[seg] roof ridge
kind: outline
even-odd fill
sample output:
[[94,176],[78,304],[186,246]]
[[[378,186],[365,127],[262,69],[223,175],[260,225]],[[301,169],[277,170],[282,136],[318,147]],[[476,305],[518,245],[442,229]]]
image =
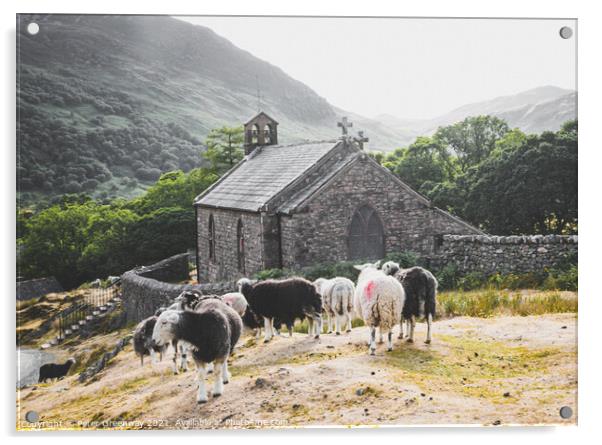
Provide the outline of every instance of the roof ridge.
[[301,142],[295,143],[285,144],[271,145],[267,145],[261,147],[263,148],[282,148],[298,146],[304,145],[321,144],[332,143],[337,144],[340,140],[341,139],[336,139],[313,140],[305,140]]

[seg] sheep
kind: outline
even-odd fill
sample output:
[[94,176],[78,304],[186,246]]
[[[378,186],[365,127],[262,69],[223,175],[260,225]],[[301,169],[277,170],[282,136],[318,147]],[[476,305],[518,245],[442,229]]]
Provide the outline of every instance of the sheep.
[[407,269],[401,269],[397,263],[391,262],[383,264],[383,271],[385,271],[385,265],[388,272],[393,272],[393,275],[402,285],[406,294],[406,299],[402,311],[402,317],[400,321],[400,330],[399,339],[403,338],[403,325],[405,320],[408,342],[413,342],[416,319],[418,317],[425,316],[427,323],[427,334],[425,343],[430,344],[432,340],[432,321],[436,314],[436,298],[438,283],[433,274],[429,271],[420,267],[414,267]]
[[368,263],[361,265],[354,265],[354,268],[360,271],[354,297],[354,305],[370,330],[369,350],[371,355],[375,355],[376,346],[375,342],[376,328],[379,328],[382,343],[382,333],[386,331],[388,340],[388,351],[392,351],[392,329],[399,321],[405,298],[405,294],[402,285],[394,278],[386,275],[378,268],[380,261],[374,264]]
[[324,309],[328,317],[328,333],[331,333],[333,328],[332,323],[334,319],[335,334],[340,336],[340,328],[342,323],[346,323],[346,332],[351,332],[351,312],[353,309],[353,303],[355,287],[352,281],[343,277],[337,277],[328,280],[321,277],[313,282],[318,291],[322,296]]
[[381,270],[387,275],[394,276],[400,269],[400,268],[399,264],[393,261],[388,261],[383,264],[382,263]]
[[50,363],[42,365],[39,370],[39,376],[38,383],[43,383],[49,379],[61,379],[65,377],[69,371],[69,370],[76,362],[74,358],[69,358],[66,362],[62,364]]
[[[201,292],[195,291],[184,291],[174,299],[174,303],[164,310],[176,310],[180,311],[187,310],[194,310],[202,296]],[[173,363],[173,370],[176,375],[179,371],[179,368],[186,372],[188,369],[188,353],[187,355],[188,346],[185,342],[179,343],[176,340],[172,345],[174,350]],[[180,366],[177,365],[178,349],[180,354]]]
[[151,355],[151,363],[157,363],[155,353],[159,353],[159,362],[162,358],[165,348],[161,348],[154,344],[152,340],[152,335],[158,316],[154,315],[154,316],[149,317],[142,321],[136,326],[133,337],[133,345],[135,353],[140,356],[140,363],[142,367],[144,363],[144,355]]
[[90,283],[90,288],[101,288],[102,284],[101,280],[98,278],[91,282]]
[[230,307],[218,299],[203,299],[194,311],[187,311],[167,310],[159,316],[153,332],[152,338],[156,345],[162,346],[174,341],[183,341],[191,345],[191,352],[197,368],[198,391],[196,399],[199,404],[208,402],[205,384],[208,363],[215,363],[215,379],[212,394],[214,398],[220,396],[223,392],[223,385],[229,383],[230,375],[227,368],[227,360],[240,337],[242,326],[242,322],[239,315]]
[[241,286],[241,291],[246,298],[252,310],[264,319],[264,342],[269,342],[274,336],[274,320],[282,321],[287,326],[289,334],[292,338],[292,328],[296,318],[308,318],[309,325],[308,336],[314,335],[314,322],[319,328],[314,338],[319,338],[322,324],[322,298],[312,283],[302,278],[291,278],[282,280],[268,280],[252,284],[244,281]]
[[245,313],[248,306],[248,302],[242,293],[238,292],[231,292],[220,296],[219,298],[224,302],[230,306],[242,317]]

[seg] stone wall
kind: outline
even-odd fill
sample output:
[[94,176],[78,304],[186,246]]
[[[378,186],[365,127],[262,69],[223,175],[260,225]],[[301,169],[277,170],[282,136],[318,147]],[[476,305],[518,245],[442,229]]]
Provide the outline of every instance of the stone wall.
[[27,300],[41,297],[49,293],[56,292],[62,292],[63,288],[54,277],[49,277],[45,278],[41,278],[18,282],[16,288],[16,300]]
[[348,259],[348,229],[355,211],[362,205],[368,205],[375,209],[384,225],[385,243],[385,253],[405,251],[414,251],[424,256],[433,255],[436,237],[445,234],[476,234],[481,232],[445,212],[431,206],[428,201],[406,187],[366,156],[363,160],[356,162],[304,206],[303,210],[290,217],[281,217],[283,266],[287,268],[298,268],[315,264],[335,262]]
[[165,281],[182,281],[188,278],[188,254],[180,254],[152,265],[135,269],[124,273],[121,278],[122,303],[127,323],[137,322],[154,314],[157,308],[170,305],[177,296],[185,290],[197,290],[204,294],[221,294],[235,290],[235,282],[226,282],[206,284],[183,284],[171,283]]
[[479,272],[485,275],[490,275],[498,272],[503,274],[514,273],[541,272],[546,268],[554,268],[564,261],[568,257],[576,257],[578,250],[578,236],[541,235],[529,236],[470,236],[444,235],[440,240],[430,263],[431,268],[440,268],[450,264],[455,264],[461,272]]
[[[262,241],[263,225],[262,216],[258,213],[231,211],[233,210],[198,207],[197,212],[197,234],[199,274],[199,282],[217,282],[227,280],[234,280],[257,271],[263,269],[263,248]],[[242,221],[242,226],[244,241],[244,267],[239,270],[237,245],[238,243],[237,232],[239,220]],[[209,215],[213,215],[215,230],[215,257],[212,261],[209,257]]]

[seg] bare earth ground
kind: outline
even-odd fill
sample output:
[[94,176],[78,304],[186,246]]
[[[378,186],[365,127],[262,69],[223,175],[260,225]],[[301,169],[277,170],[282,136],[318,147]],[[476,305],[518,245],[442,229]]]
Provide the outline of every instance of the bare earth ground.
[[[243,337],[231,362],[232,379],[222,396],[202,405],[195,403],[196,387],[194,371],[172,376],[170,364],[171,350],[160,364],[151,366],[149,359],[142,368],[129,345],[109,366],[86,385],[78,383],[75,375],[58,382],[27,388],[17,393],[18,428],[92,428],[113,427],[136,428],[228,428],[287,427],[323,425],[500,424],[575,424],[577,416],[577,346],[575,313],[523,317],[470,318],[465,317],[436,321],[432,345],[424,345],[425,325],[419,322],[414,345],[396,339],[393,352],[387,353],[384,345],[379,345],[376,356],[368,356],[367,344],[368,328],[355,328],[352,333],[339,336],[324,334],[318,341],[302,334],[274,339],[270,344],[256,343],[252,337]],[[119,336],[115,334],[92,338],[65,354],[93,350],[99,343],[112,344]],[[22,419],[30,409],[39,413],[41,423],[29,424]],[[559,408],[566,405],[574,409],[573,417],[564,421],[559,415]],[[209,376],[208,390],[213,379]]]

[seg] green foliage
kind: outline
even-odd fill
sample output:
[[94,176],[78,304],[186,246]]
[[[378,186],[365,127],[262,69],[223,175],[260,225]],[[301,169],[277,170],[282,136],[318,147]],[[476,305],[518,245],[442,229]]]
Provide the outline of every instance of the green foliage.
[[242,127],[223,127],[212,130],[207,137],[206,141],[207,149],[202,156],[209,161],[212,168],[217,173],[222,174],[231,168],[243,158],[244,152],[242,147],[244,134]]
[[194,246],[194,214],[192,203],[195,195],[201,192],[218,178],[213,172],[200,168],[185,174],[180,171],[164,174],[156,184],[143,196],[132,201],[115,200],[107,204],[92,200],[84,195],[70,195],[62,197],[60,201],[34,214],[20,212],[20,253],[18,259],[19,274],[29,278],[54,275],[65,288],[75,287],[82,282],[109,275],[117,275],[135,266],[147,264],[184,251]]
[[407,148],[401,148],[386,156],[381,163],[420,193],[428,197],[435,205],[461,217],[488,232],[502,235],[519,234],[548,233],[566,234],[577,233],[577,121],[567,122],[558,132],[545,132],[540,135],[526,135],[517,129],[510,130],[504,121],[492,116],[475,116],[446,127],[440,127],[432,138],[420,137]]

